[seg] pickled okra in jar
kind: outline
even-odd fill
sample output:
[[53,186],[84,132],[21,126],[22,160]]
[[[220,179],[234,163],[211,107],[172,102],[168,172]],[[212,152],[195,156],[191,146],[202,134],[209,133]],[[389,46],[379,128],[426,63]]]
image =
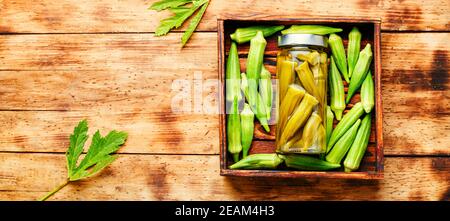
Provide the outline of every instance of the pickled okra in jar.
[[284,153],[293,153],[318,154],[326,152],[326,115],[328,60],[327,51],[327,39],[325,36],[310,34],[287,34],[278,37],[278,47],[281,49],[277,56],[278,102],[277,100],[278,111],[276,139],[277,152]]

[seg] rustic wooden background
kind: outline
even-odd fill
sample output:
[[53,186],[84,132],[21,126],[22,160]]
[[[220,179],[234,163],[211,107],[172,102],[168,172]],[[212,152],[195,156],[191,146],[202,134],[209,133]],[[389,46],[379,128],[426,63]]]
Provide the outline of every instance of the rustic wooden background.
[[[159,20],[169,14],[147,10],[152,0],[33,0],[0,0],[0,200],[34,200],[65,180],[66,170],[64,153],[68,145],[68,136],[78,121],[86,117],[89,121],[91,134],[97,127],[104,133],[112,129],[129,131],[129,138],[117,161],[95,178],[68,185],[51,199],[58,200],[318,200],[450,200],[450,131],[449,76],[450,2],[446,0],[425,1],[415,0],[353,0],[345,1],[231,0],[225,1],[213,0],[195,34],[184,50],[180,49],[181,32],[158,38],[152,35]],[[216,79],[218,75],[216,17],[234,15],[260,17],[279,14],[295,17],[312,15],[339,16],[377,16],[382,18],[382,87],[384,115],[385,180],[369,181],[310,179],[292,180],[233,178],[219,176],[218,116],[209,114],[175,114],[170,111],[172,81],[179,78],[192,79],[195,72],[201,71],[204,79]]]

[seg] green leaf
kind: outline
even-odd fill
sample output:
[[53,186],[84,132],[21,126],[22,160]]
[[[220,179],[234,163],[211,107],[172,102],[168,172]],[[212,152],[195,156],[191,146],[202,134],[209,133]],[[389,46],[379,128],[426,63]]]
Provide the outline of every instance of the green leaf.
[[76,166],[78,159],[82,152],[87,139],[88,139],[87,130],[88,132],[88,124],[86,120],[83,120],[79,122],[79,123],[74,129],[73,134],[70,135],[70,142],[68,150],[66,153],[68,172],[69,178],[72,174],[71,173],[73,172],[76,167]]
[[184,46],[190,38],[193,33],[197,27],[201,20],[209,4],[209,1],[205,3],[193,18],[190,23],[187,29],[184,33],[181,40],[182,40],[182,46]]
[[149,9],[150,9],[154,10],[159,11],[169,8],[177,7],[191,2],[194,0],[163,0],[153,3]]
[[187,19],[200,7],[209,1],[207,0],[198,0],[193,2],[192,6],[188,8],[184,7],[177,7],[171,8],[171,11],[175,13],[175,15],[171,17],[161,20],[159,25],[155,32],[155,35],[158,36],[166,35],[171,29],[180,27],[184,22]]
[[55,188],[44,196],[38,199],[41,201],[45,201],[69,183],[78,180],[86,178],[95,175],[113,162],[117,157],[117,155],[110,155],[117,151],[127,138],[127,133],[123,132],[119,132],[114,130],[108,133],[107,137],[102,137],[98,130],[93,136],[91,144],[87,153],[78,166],[77,163],[83,151],[84,146],[88,137],[87,133],[88,129],[88,124],[86,120],[82,120],[74,129],[72,134],[70,136],[70,142],[69,147],[66,153],[67,166],[68,170],[68,179],[63,183]]
[[74,168],[69,174],[69,180],[73,181],[86,178],[91,176],[97,173],[107,166],[113,162],[116,157],[110,154],[116,152],[125,141],[127,137],[127,133],[113,130],[114,131],[109,132],[107,136],[102,137],[98,130],[93,136],[91,145],[86,155],[81,162],[78,167]]

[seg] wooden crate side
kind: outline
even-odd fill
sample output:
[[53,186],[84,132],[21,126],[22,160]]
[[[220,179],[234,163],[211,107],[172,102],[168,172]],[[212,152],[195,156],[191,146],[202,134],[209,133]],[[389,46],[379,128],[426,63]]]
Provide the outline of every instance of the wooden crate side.
[[382,104],[381,81],[381,76],[382,72],[381,63],[381,22],[375,23],[374,41],[375,47],[374,45],[375,54],[374,52],[375,75],[375,97],[376,101],[375,108],[376,130],[376,137],[377,151],[376,149],[377,173],[382,176],[384,168],[384,160],[383,137],[383,128],[382,124],[383,124]]

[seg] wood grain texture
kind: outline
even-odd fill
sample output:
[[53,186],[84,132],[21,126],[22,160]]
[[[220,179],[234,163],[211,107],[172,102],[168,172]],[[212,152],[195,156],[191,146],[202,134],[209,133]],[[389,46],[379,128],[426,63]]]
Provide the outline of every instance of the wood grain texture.
[[[219,159],[218,155],[208,156],[188,156],[172,155],[168,156],[140,155],[122,155],[111,166],[94,178],[69,185],[54,196],[51,200],[326,200],[449,200],[450,158],[386,158],[385,167],[385,179],[377,181],[334,180],[326,179],[306,179],[232,178],[218,176],[219,164]],[[41,196],[64,180],[66,175],[65,160],[63,154],[17,154],[1,153],[0,158],[0,199],[23,200],[32,200]]]
[[[201,73],[203,79],[217,79],[217,60],[216,33],[197,33],[187,47],[182,50],[175,44],[182,35],[176,32],[163,38],[155,38],[151,34],[67,35],[0,35],[0,110],[28,110],[18,112],[0,111],[0,151],[17,151],[62,152],[66,150],[67,138],[79,119],[88,118],[93,128],[99,128],[105,130],[120,127],[127,130],[133,138],[122,151],[136,153],[195,153],[218,154],[218,117],[210,114],[171,114],[171,99],[178,92],[172,90],[172,82],[177,79],[188,80],[193,84],[195,73]],[[449,122],[449,96],[449,48],[442,47],[450,37],[450,33],[382,33],[382,88],[384,112],[384,137],[386,154],[423,154],[427,155],[440,154],[448,155],[448,125],[440,122]],[[218,89],[203,92],[203,98],[214,97]],[[34,110],[59,110],[46,112]],[[202,143],[200,138],[205,134],[205,139]]]
[[[126,144],[118,151],[128,153],[208,154],[218,153],[218,142],[217,117],[213,115],[187,114],[179,114],[167,112],[151,112],[151,110],[137,110],[132,112],[114,113],[94,110],[81,112],[77,111],[64,112],[42,111],[0,111],[0,121],[3,125],[0,129],[0,151],[27,152],[65,152],[69,144],[69,137],[73,130],[80,120],[87,119],[89,124],[89,134],[91,138],[98,128],[103,136],[112,129],[127,131],[129,135]],[[89,138],[86,149],[90,142]]]
[[[336,1],[332,0],[316,1],[304,0],[300,1],[280,0],[275,1],[269,0],[230,0],[224,1],[212,0],[198,29],[200,31],[217,31],[216,19],[226,17],[242,18],[255,17],[284,16],[294,18],[298,17],[323,16],[333,17],[341,16],[345,17],[356,16],[382,17],[382,30],[436,30],[446,31],[450,30],[449,16],[447,12],[450,8],[450,3],[445,0],[428,1],[412,0],[383,0],[372,1],[358,0]],[[6,0],[0,2],[0,18],[0,32],[19,33],[56,33],[109,32],[154,32],[160,19],[171,15],[167,12],[158,13],[147,9],[155,0],[63,0],[59,1],[37,0],[30,4],[26,1],[16,0]]]

